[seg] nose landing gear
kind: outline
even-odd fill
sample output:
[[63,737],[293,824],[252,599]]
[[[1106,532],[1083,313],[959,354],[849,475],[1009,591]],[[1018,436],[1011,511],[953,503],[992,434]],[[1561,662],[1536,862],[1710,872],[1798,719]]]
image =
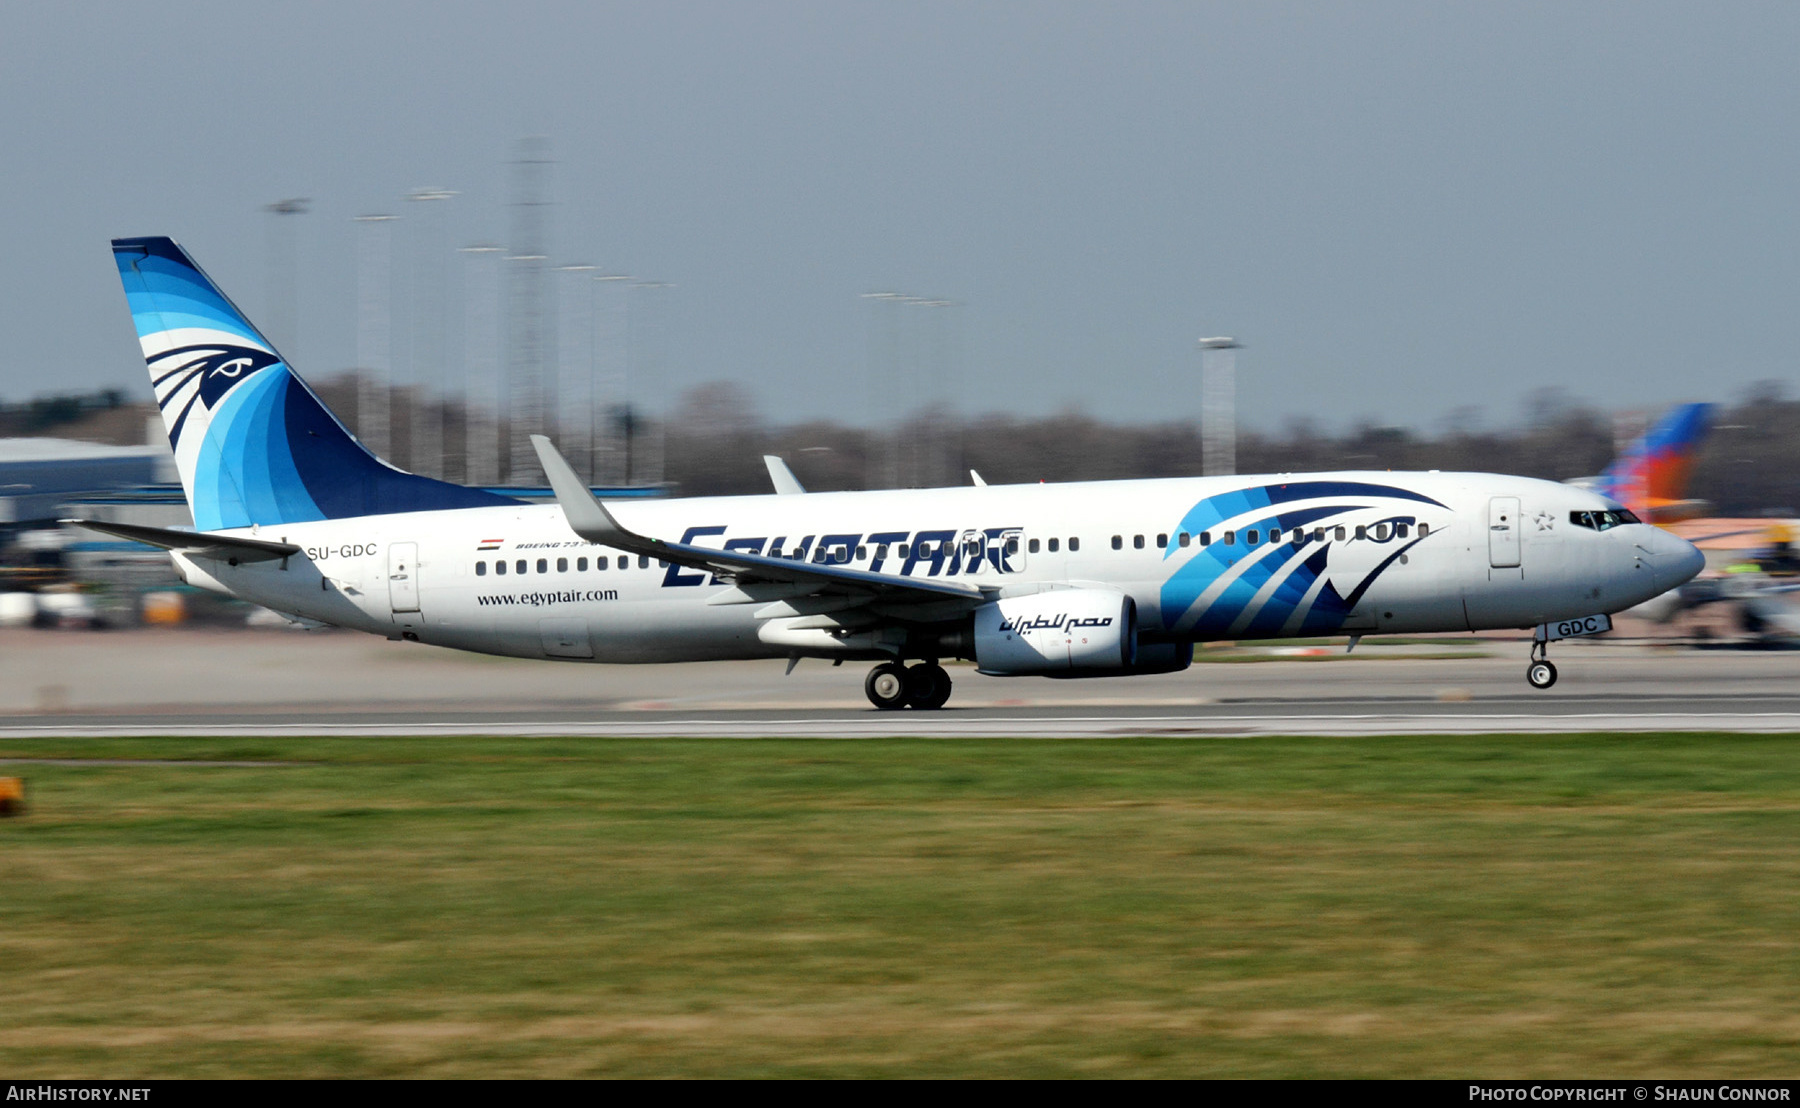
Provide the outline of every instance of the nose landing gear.
[[1532,658],[1527,670],[1527,682],[1534,688],[1542,690],[1552,687],[1556,682],[1558,674],[1555,666],[1547,659],[1547,642],[1534,642],[1532,650]]
[[927,661],[907,668],[896,662],[885,662],[874,667],[865,678],[865,692],[872,704],[880,710],[896,710],[908,707],[921,710],[935,710],[943,707],[951,695],[952,683],[946,671],[935,662]]

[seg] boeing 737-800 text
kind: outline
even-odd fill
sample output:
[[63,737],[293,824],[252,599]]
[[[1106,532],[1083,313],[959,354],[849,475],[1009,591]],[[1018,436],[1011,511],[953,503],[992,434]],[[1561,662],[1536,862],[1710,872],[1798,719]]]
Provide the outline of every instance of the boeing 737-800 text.
[[540,505],[406,473],[373,456],[338,422],[267,341],[170,238],[116,239],[114,253],[196,527],[194,531],[92,523],[87,526],[167,549],[185,580],[308,621],[495,655],[616,663],[753,658],[875,660],[864,687],[877,708],[941,708],[951,693],[942,659],[967,659],[989,676],[1102,677],[1183,670],[1197,641],[1537,627],[1528,680],[1547,688],[1557,675],[1545,656],[1547,641],[1609,627],[1608,616],[1683,583],[1702,567],[1699,552],[1596,493],[1541,480],[1476,473],[1345,472],[680,499],[600,503],[543,436],[533,440],[558,502]]

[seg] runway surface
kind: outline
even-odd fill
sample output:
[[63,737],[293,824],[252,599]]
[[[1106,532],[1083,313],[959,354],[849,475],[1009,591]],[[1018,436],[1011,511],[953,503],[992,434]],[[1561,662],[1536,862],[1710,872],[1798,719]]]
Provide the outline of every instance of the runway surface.
[[786,677],[780,661],[633,667],[603,667],[487,658],[345,634],[173,631],[104,634],[20,631],[0,633],[0,737],[170,735],[502,735],[800,737],[1127,736],[1246,737],[1271,734],[1360,735],[1435,733],[1709,730],[1800,733],[1800,652],[1689,651],[1613,642],[1557,644],[1560,684],[1544,693],[1524,685],[1526,643],[1465,639],[1449,644],[1365,645],[1351,658],[1240,653],[1172,675],[1106,680],[992,679],[956,666],[957,694],[944,712],[876,712],[861,695],[863,667],[807,661]]

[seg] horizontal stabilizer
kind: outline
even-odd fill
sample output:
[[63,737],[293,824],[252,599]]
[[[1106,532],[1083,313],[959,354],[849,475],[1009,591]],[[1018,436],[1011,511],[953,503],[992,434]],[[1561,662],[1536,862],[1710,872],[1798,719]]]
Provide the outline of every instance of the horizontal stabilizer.
[[59,521],[102,533],[187,555],[245,562],[277,560],[301,553],[301,547],[288,543],[138,525],[73,519]]

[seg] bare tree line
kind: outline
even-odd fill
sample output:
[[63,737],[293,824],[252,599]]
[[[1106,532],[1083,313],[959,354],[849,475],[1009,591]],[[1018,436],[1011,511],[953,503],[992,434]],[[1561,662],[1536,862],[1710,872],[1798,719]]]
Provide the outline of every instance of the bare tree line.
[[[993,483],[1191,476],[1202,473],[1202,443],[1198,421],[1112,424],[1073,411],[1034,420],[997,415],[962,417],[945,410],[923,410],[896,428],[878,432],[827,422],[779,426],[763,422],[746,390],[727,381],[696,388],[683,397],[667,426],[668,476],[677,496],[768,492],[761,454],[781,454],[809,491],[967,483],[971,468]],[[1616,436],[1629,440],[1642,430],[1642,420],[1621,429],[1612,416],[1553,389],[1531,395],[1517,427],[1484,428],[1473,410],[1458,411],[1435,433],[1364,423],[1335,434],[1306,419],[1291,420],[1277,432],[1240,430],[1237,449],[1240,473],[1272,473],[1335,470],[1455,470],[1512,473],[1560,481],[1599,474],[1614,459]],[[1694,467],[1688,495],[1708,500],[1719,515],[1794,514],[1800,509],[1800,401],[1789,399],[1778,382],[1754,386],[1738,403],[1722,406]]]
[[[873,429],[826,421],[784,424],[767,421],[744,386],[724,380],[692,389],[660,420],[638,412],[608,409],[597,422],[602,431],[592,455],[584,455],[588,412],[563,412],[571,431],[559,437],[570,460],[597,483],[641,483],[661,479],[677,497],[769,492],[762,454],[780,454],[810,491],[966,484],[972,468],[993,484],[1190,476],[1203,472],[1202,439],[1197,420],[1114,424],[1073,411],[1030,420],[996,414],[965,416],[944,408],[922,408],[895,426]],[[1475,409],[1459,410],[1430,432],[1365,422],[1335,433],[1308,419],[1292,419],[1277,431],[1239,430],[1237,452],[1240,473],[1273,473],[1336,470],[1473,470],[1564,480],[1601,473],[1613,458],[1617,441],[1641,431],[1641,423],[1625,429],[1610,415],[1555,389],[1529,396],[1516,426],[1486,427]],[[1800,400],[1789,398],[1780,382],[1761,382],[1721,410],[1695,464],[1688,493],[1725,515],[1800,514]],[[106,441],[137,441],[148,406],[126,404],[116,389],[91,395],[51,397],[0,407],[0,435],[81,433]],[[411,423],[419,404],[410,389],[394,388],[388,406],[388,460],[399,466],[468,481],[466,411],[456,400],[434,401],[433,427],[441,427],[442,459],[414,458]],[[320,397],[357,433],[357,377],[347,373],[319,383]],[[502,450],[502,482],[537,485],[541,473],[505,473],[507,451]],[[104,432],[97,422],[116,413],[115,427]],[[499,442],[509,442],[511,430],[502,422]]]

